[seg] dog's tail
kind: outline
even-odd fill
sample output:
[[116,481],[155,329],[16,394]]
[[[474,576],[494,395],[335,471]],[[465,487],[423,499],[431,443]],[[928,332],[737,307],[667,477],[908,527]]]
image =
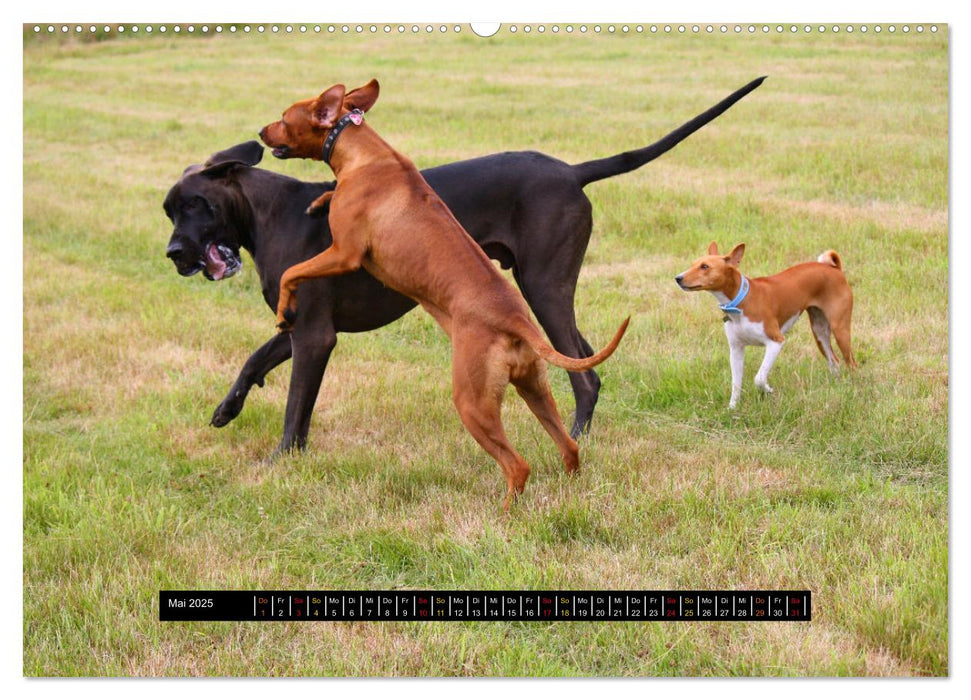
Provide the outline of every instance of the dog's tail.
[[533,322],[524,316],[518,318],[514,325],[513,331],[532,347],[541,358],[554,365],[572,372],[582,372],[590,369],[598,365],[610,357],[616,349],[625,333],[630,321],[630,316],[625,319],[609,344],[598,352],[589,357],[578,359],[569,357],[558,352],[550,345]]
[[830,249],[821,254],[817,259],[817,262],[831,265],[841,271],[843,270],[842,260],[839,254],[834,250]]
[[738,101],[761,85],[767,76],[762,76],[746,85],[706,111],[684,124],[653,144],[640,149],[624,152],[611,157],[589,161],[571,166],[582,188],[589,183],[632,171],[659,157],[696,131],[725,112]]

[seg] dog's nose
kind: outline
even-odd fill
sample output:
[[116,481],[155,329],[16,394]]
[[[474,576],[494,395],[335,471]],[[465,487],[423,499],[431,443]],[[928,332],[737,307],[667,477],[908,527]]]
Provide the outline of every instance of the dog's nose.
[[259,138],[262,140],[266,139],[265,138],[266,127],[264,126],[258,133]]
[[683,277],[682,275],[679,275],[674,278],[676,283],[677,283],[680,285],[682,283]]
[[176,242],[169,245],[166,251],[166,256],[169,258],[174,260],[181,256],[183,250],[183,246],[179,243]]

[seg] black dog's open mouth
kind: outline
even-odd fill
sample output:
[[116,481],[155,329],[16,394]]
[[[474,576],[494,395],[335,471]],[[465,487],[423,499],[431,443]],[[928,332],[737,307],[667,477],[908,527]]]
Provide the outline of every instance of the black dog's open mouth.
[[212,281],[218,281],[232,276],[242,268],[242,262],[238,255],[228,247],[223,245],[210,244],[206,247],[202,270],[205,277]]
[[188,277],[192,276],[205,269],[205,263],[200,261],[189,263],[179,260],[173,260],[179,276]]

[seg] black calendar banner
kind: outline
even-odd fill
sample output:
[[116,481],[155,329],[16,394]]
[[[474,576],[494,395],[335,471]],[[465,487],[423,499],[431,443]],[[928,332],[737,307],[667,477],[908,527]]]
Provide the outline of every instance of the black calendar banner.
[[543,622],[556,621],[730,621],[759,622],[810,621],[812,608],[810,591],[408,591],[159,591],[159,620],[165,621],[527,621]]

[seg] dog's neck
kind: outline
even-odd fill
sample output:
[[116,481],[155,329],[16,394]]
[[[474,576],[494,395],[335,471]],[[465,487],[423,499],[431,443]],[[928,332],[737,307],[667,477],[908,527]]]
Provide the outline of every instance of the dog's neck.
[[354,109],[339,118],[336,125],[330,130],[325,138],[322,148],[321,159],[329,165],[332,152],[337,140],[346,128],[355,126],[359,126],[363,123],[364,113],[359,109]]
[[730,271],[730,277],[725,286],[718,290],[709,290],[716,298],[719,304],[723,305],[727,304],[736,297],[741,287],[741,282],[742,276],[739,270],[732,268]]
[[346,128],[334,144],[330,154],[329,164],[339,182],[341,174],[363,166],[384,154],[397,155],[396,151],[365,123]]
[[239,188],[240,196],[236,198],[234,211],[244,212],[245,216],[234,218],[240,245],[256,258],[265,242],[268,232],[272,232],[282,218],[288,216],[287,197],[298,188],[308,201],[320,194],[320,186],[325,183],[309,183],[296,180],[257,168],[249,168],[240,174],[235,185]]
[[233,228],[238,242],[241,247],[253,254],[255,242],[254,234],[255,228],[255,219],[247,189],[244,183],[237,178],[230,178],[227,185],[234,194],[229,200],[228,210],[226,213],[227,221]]

